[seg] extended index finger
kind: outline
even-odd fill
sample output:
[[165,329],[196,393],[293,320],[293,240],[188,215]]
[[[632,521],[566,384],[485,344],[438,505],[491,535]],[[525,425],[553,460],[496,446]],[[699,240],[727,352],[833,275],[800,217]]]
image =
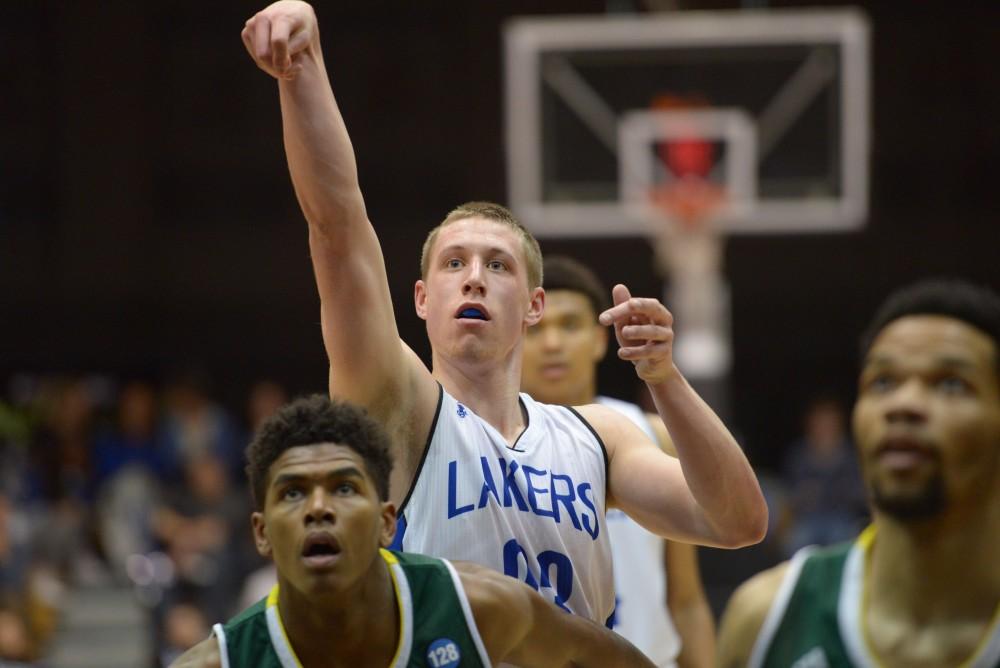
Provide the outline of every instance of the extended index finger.
[[612,290],[612,301],[613,307],[608,309],[601,313],[598,317],[599,322],[604,325],[610,325],[616,318],[614,313],[622,304],[627,302],[631,297],[629,289],[624,284],[616,284]]
[[634,316],[644,316],[655,322],[666,324],[670,321],[669,313],[663,305],[657,299],[631,297],[626,300],[601,313],[598,320],[604,325],[610,325],[614,323],[620,323]]

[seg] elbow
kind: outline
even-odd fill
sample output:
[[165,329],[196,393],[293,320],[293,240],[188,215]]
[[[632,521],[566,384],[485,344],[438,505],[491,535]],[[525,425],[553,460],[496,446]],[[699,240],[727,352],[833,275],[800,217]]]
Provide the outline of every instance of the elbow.
[[734,526],[726,533],[722,547],[730,549],[737,549],[754,545],[759,543],[766,537],[768,526],[768,509],[762,497],[754,507],[743,514],[738,524]]

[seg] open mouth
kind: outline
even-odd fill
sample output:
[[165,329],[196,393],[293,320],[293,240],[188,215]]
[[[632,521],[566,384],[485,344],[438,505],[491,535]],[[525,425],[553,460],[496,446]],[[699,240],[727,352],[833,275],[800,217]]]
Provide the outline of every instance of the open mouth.
[[541,374],[543,378],[550,380],[557,380],[563,378],[569,371],[568,365],[561,363],[546,363],[541,368]]
[[483,307],[472,305],[463,305],[459,310],[455,317],[458,319],[466,319],[486,321],[490,319],[487,311]]
[[892,469],[909,469],[937,459],[937,454],[935,450],[917,439],[897,436],[886,439],[878,449],[877,456],[882,464]]
[[340,547],[338,542],[331,534],[323,532],[319,532],[308,535],[303,547],[302,554],[304,560],[308,566],[315,568],[329,566],[336,558],[340,553]]

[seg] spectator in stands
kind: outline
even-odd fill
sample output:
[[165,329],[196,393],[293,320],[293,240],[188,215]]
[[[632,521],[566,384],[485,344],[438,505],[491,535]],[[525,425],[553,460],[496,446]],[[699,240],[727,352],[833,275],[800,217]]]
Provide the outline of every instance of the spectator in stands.
[[224,461],[214,453],[204,452],[188,460],[185,470],[185,485],[166,489],[162,502],[153,515],[153,531],[174,563],[178,588],[191,590],[197,598],[197,603],[210,619],[222,618],[230,614],[251,561],[249,554],[255,551],[245,524],[251,508],[248,493],[230,483]]
[[867,513],[864,489],[854,449],[846,433],[846,419],[843,407],[836,399],[823,397],[813,400],[805,412],[803,437],[791,445],[787,451],[783,468],[783,476],[787,491],[783,537],[784,550],[788,556],[809,544],[828,545],[852,538],[863,527]]
[[213,454],[224,462],[228,476],[235,480],[240,473],[243,452],[238,429],[229,414],[210,398],[208,377],[202,371],[191,369],[177,374],[165,387],[166,413],[159,436],[166,469],[172,480],[183,478],[188,462],[204,454]]

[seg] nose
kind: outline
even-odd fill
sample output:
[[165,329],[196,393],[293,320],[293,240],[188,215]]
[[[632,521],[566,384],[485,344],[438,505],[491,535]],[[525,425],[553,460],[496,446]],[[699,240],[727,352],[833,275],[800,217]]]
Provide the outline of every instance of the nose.
[[334,522],[334,513],[331,505],[329,502],[329,496],[326,491],[322,486],[317,486],[310,494],[306,503],[306,513],[304,519],[306,525],[317,523]]
[[548,351],[556,351],[561,349],[563,341],[562,333],[558,327],[546,327],[541,330],[542,344],[544,349]]
[[886,400],[884,416],[889,423],[921,423],[927,418],[927,389],[919,379],[911,378],[901,383]]
[[463,286],[463,294],[467,295],[472,294],[483,296],[485,294],[484,269],[483,263],[479,259],[474,259],[469,263],[467,272]]

